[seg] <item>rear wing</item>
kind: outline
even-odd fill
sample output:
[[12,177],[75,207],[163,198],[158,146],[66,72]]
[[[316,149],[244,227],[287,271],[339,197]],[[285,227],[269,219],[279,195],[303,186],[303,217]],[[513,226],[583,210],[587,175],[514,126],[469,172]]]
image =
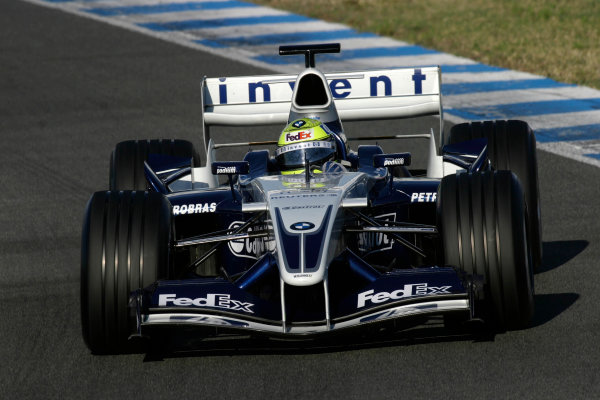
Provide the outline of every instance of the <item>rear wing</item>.
[[[440,144],[443,125],[441,90],[441,73],[439,67],[424,67],[325,74],[326,79],[339,116],[342,122],[347,121],[404,118],[431,115],[440,115]],[[209,127],[214,125],[231,126],[241,126],[279,124],[283,127],[287,123],[292,103],[292,96],[298,75],[266,75],[260,76],[217,78],[204,78],[202,82],[203,128],[204,144],[206,150],[210,139]]]

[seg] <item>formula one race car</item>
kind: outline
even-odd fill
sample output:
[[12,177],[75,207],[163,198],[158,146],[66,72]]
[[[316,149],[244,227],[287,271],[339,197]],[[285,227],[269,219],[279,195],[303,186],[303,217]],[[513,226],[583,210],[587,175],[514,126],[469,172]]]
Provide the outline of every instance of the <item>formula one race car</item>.
[[[349,140],[424,138],[430,145],[426,171],[411,170],[410,153],[386,153],[377,144],[359,145],[355,151],[349,148],[341,121],[401,118],[442,114],[439,67],[431,67],[324,74],[315,68],[315,54],[340,51],[339,43],[280,47],[280,55],[304,54],[306,68],[301,74],[203,79],[202,89],[205,166],[191,143],[183,140],[121,141],[111,153],[110,189],[92,195],[85,213],[82,242],[81,299],[83,338],[93,353],[127,351],[128,337],[151,336],[156,327],[196,327],[199,337],[224,333],[261,334],[271,337],[304,338],[430,316],[451,316],[451,320],[480,320],[497,332],[527,327],[533,313],[533,271],[541,262],[541,232],[535,138],[527,123],[520,121],[488,121],[455,125],[446,135],[441,120],[439,134],[368,136]],[[210,135],[210,125],[247,126],[268,124],[286,126],[277,142],[215,143]],[[252,148],[241,161],[216,161],[216,149],[239,146]]]

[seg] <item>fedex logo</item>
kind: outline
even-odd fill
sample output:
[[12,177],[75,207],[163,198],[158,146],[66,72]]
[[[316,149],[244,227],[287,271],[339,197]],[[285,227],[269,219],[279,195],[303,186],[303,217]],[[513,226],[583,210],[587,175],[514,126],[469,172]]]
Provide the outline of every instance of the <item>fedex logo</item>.
[[391,292],[383,292],[375,293],[372,289],[361,293],[358,295],[357,308],[362,308],[369,302],[376,304],[383,303],[392,300],[397,300],[420,295],[441,294],[449,294],[448,290],[452,286],[444,286],[436,287],[428,286],[427,283],[421,283],[417,284],[406,284],[403,288],[395,290]]
[[176,294],[160,294],[159,299],[158,306],[163,307],[172,306],[189,307],[193,306],[198,307],[213,307],[244,311],[248,313],[255,313],[251,308],[254,304],[231,299],[229,294],[207,294],[205,298],[188,298],[182,297],[178,298]]
[[309,131],[301,131],[293,133],[287,133],[286,136],[286,142],[291,142],[309,139],[313,138],[312,137],[312,130],[307,130]]

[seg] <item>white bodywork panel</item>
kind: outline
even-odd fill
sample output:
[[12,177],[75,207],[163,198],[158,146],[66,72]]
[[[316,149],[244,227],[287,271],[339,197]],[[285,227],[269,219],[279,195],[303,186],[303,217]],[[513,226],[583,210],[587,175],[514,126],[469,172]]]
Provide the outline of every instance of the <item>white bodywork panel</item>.
[[[325,74],[336,107],[341,120],[346,121],[412,117],[416,116],[441,114],[441,97],[440,82],[441,76],[439,67],[363,71],[329,74]],[[204,119],[205,125],[225,125],[229,126],[244,125],[286,124],[292,103],[292,97],[297,75],[266,75],[228,78],[204,78],[202,85]]]

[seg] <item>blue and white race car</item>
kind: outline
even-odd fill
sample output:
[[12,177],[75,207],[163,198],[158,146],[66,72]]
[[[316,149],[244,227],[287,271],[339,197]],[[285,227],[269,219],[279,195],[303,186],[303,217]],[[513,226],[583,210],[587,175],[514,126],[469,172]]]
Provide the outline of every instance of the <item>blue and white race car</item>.
[[[281,46],[280,55],[304,54],[306,69],[298,75],[205,78],[202,82],[204,165],[191,143],[180,139],[119,142],[112,154],[109,190],[93,193],[85,213],[82,238],[81,301],[83,336],[92,353],[127,352],[130,336],[151,336],[157,327],[195,327],[199,338],[223,333],[262,334],[272,337],[311,337],[370,326],[442,315],[461,320],[482,320],[495,331],[527,327],[533,313],[533,271],[541,262],[541,232],[535,139],[529,126],[523,121],[490,121],[455,125],[448,134],[443,131],[440,68],[431,67],[322,74],[315,66],[315,54],[340,51],[339,44]],[[425,115],[440,115],[439,133],[346,138],[341,121],[416,117]],[[246,126],[268,124],[285,127],[278,141],[217,143],[210,136],[211,125]],[[411,170],[411,153],[387,153],[374,141],[388,139],[421,138],[429,143],[427,170]],[[218,161],[217,149],[242,146],[252,149],[239,161]],[[351,150],[347,142],[353,140],[372,141]]]

